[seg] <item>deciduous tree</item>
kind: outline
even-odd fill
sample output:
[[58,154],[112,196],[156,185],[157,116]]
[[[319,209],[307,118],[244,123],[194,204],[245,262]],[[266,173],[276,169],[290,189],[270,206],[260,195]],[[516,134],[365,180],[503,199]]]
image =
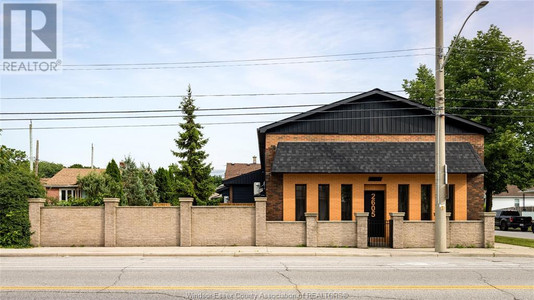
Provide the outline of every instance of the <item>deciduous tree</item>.
[[[485,177],[486,201],[486,210],[491,211],[493,194],[505,191],[507,185],[512,184],[524,189],[534,185],[534,58],[526,56],[526,50],[519,41],[513,41],[502,33],[500,29],[492,25],[487,32],[479,31],[474,39],[459,38],[455,48],[451,53],[445,69],[446,107],[448,113],[455,114],[491,127],[494,131],[485,137],[485,162],[488,172]],[[415,80],[404,80],[403,88],[412,99],[434,107],[434,76],[428,67],[421,65],[417,71]]]

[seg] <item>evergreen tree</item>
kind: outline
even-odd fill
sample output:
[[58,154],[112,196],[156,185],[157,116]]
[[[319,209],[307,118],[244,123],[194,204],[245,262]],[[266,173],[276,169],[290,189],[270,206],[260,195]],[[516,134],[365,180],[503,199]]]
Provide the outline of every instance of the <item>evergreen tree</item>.
[[[516,185],[523,190],[534,185],[534,58],[527,57],[525,49],[519,41],[513,41],[502,33],[502,31],[492,24],[487,32],[479,31],[476,37],[470,40],[460,37],[450,55],[445,69],[446,105],[447,111],[493,128],[493,132],[485,137],[484,163],[489,172],[485,175],[486,203],[486,210],[491,211],[493,194],[504,192],[509,184]],[[434,76],[428,67],[421,65],[414,80],[404,80],[403,88],[411,98],[429,106],[434,106]]]
[[105,173],[107,174],[116,181],[119,182],[121,181],[121,175],[120,170],[115,160],[113,158],[107,165]]
[[140,168],[140,175],[145,191],[145,198],[147,202],[147,205],[151,205],[155,202],[157,203],[160,201],[159,198],[155,178],[152,170],[149,165],[145,166],[142,162]]
[[146,198],[145,188],[139,174],[139,170],[136,165],[134,160],[129,156],[125,158],[123,167],[121,166],[122,170],[123,188],[124,197],[121,200],[121,205],[138,206],[147,206],[148,202]]
[[116,198],[123,198],[122,180],[120,170],[114,159],[112,159],[108,164],[105,171],[107,184],[108,188],[108,195],[105,196]]
[[173,190],[172,186],[171,177],[169,171],[164,168],[160,167],[154,175],[155,179],[155,183],[158,190],[158,194],[160,198],[160,202],[165,203],[173,203],[172,199],[173,195]]
[[194,199],[193,205],[204,205],[209,204],[208,200],[210,196],[214,191],[214,188],[210,181],[211,165],[206,163],[207,155],[203,148],[208,141],[201,132],[202,126],[195,122],[195,111],[197,108],[194,104],[194,100],[192,97],[191,87],[188,85],[187,96],[183,97],[180,108],[184,115],[183,121],[180,125],[181,131],[175,142],[179,151],[171,151],[175,156],[179,158],[180,166],[180,172],[183,177],[184,191]]

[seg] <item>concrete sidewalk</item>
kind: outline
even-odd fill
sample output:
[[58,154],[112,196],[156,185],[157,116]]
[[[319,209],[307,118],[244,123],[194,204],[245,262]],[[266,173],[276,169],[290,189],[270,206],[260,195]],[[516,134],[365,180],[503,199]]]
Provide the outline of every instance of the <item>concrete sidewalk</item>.
[[230,247],[44,247],[21,249],[0,249],[0,257],[59,256],[342,256],[375,257],[414,256],[441,257],[441,256],[486,257],[534,257],[534,248],[523,247],[496,243],[494,248],[450,248],[447,253],[436,253],[432,248],[420,248],[402,249],[380,248],[359,249],[355,248],[325,248],[291,247],[244,247],[240,246]]

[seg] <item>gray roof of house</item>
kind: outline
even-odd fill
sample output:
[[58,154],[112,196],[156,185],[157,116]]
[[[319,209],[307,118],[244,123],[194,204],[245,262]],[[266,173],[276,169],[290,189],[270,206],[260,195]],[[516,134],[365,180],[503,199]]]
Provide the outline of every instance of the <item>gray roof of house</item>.
[[[434,143],[422,142],[376,143],[340,142],[280,142],[277,147],[272,169],[273,173],[392,173],[434,173]],[[467,143],[446,143],[446,161],[449,173],[462,173],[479,174],[487,171],[471,144]]]

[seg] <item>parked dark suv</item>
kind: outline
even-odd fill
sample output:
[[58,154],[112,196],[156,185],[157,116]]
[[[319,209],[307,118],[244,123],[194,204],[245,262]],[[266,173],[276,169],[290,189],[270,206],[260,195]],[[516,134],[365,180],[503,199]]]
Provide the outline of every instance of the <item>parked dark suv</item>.
[[509,228],[521,228],[521,231],[527,231],[529,226],[531,226],[532,222],[532,217],[522,217],[518,211],[497,211],[495,219],[495,225],[499,226],[500,230],[506,231]]

